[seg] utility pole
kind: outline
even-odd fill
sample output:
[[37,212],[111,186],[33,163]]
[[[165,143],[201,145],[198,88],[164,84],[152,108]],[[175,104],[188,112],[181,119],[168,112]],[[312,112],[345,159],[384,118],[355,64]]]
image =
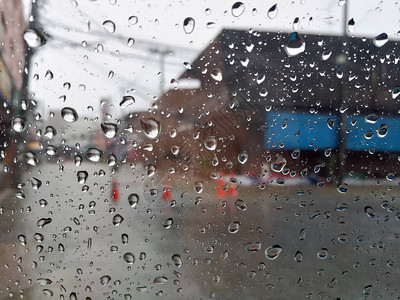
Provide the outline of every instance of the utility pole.
[[[339,122],[338,127],[339,131],[338,136],[338,155],[337,162],[338,166],[337,175],[338,183],[342,185],[343,181],[345,172],[346,150],[345,137],[346,139],[346,131],[347,115],[346,111],[340,113],[340,108],[345,107],[345,88],[344,84],[345,80],[343,74],[343,77],[339,79],[339,88],[338,99],[337,103],[339,104]],[[336,58],[336,63],[341,70],[339,71],[343,72],[342,65],[346,64],[347,60],[348,38],[347,30],[348,14],[348,10],[349,0],[347,0],[344,5],[344,12],[342,34],[343,37],[341,45],[341,53]]]
[[151,48],[150,51],[150,53],[156,54],[160,55],[160,75],[159,92],[160,96],[164,93],[165,75],[165,59],[167,55],[172,54],[172,51],[168,49],[162,50],[161,50],[157,48]]

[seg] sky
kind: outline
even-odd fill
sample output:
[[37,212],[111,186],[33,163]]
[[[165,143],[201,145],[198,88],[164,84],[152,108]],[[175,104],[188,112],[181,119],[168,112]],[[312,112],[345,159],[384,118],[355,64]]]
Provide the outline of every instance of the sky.
[[[29,90],[33,98],[37,99],[42,116],[46,119],[50,112],[57,112],[66,106],[75,108],[79,115],[99,115],[100,103],[102,99],[109,99],[109,103],[115,106],[108,109],[114,120],[127,112],[147,110],[160,94],[161,53],[165,53],[164,74],[165,81],[163,91],[173,88],[170,80],[177,78],[185,70],[184,62],[192,62],[223,28],[236,28],[244,30],[275,31],[339,35],[343,34],[344,10],[343,0],[323,1],[318,0],[268,1],[242,1],[244,9],[238,17],[238,11],[232,11],[232,6],[238,1],[158,1],[152,0],[142,1],[120,0],[74,0],[56,1],[42,0],[39,15],[35,21],[40,22],[44,32],[51,36],[47,44],[37,48],[31,64]],[[390,39],[397,39],[400,28],[400,6],[396,1],[348,0],[348,20],[352,18],[356,21],[352,35],[359,37],[373,37],[383,32],[387,33]],[[136,102],[125,109],[118,107],[122,97],[128,95],[133,96]],[[184,19],[191,17],[194,21],[194,30],[190,33],[183,27]],[[277,14],[272,20],[266,12],[277,3]],[[293,20],[299,18],[299,27],[294,29]],[[115,24],[115,31],[111,30],[110,21]],[[135,39],[133,45],[127,43],[128,39]],[[65,83],[70,83],[71,89],[65,89]],[[53,76],[46,76],[50,70]]]

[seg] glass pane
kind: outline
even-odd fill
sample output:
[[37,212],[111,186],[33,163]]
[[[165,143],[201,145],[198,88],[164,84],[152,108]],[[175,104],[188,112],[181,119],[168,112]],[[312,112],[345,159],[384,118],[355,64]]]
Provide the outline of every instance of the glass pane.
[[0,299],[173,299],[363,299],[393,299],[398,297],[398,252],[400,131],[399,4],[395,2],[335,1],[283,1],[279,2],[70,0],[66,1],[1,1],[0,116]]

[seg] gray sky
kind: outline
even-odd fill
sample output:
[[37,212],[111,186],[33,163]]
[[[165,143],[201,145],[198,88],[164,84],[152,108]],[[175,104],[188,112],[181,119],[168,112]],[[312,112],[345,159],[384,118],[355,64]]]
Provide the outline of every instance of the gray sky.
[[[224,27],[238,28],[247,30],[251,28],[261,31],[293,31],[293,21],[297,16],[300,21],[298,32],[341,35],[343,28],[343,16],[344,6],[340,6],[338,1],[305,0],[283,1],[244,1],[244,11],[238,18],[232,15],[231,7],[237,1],[180,1],[81,0],[43,1],[47,3],[42,11],[40,22],[44,25],[45,30],[54,38],[38,50],[32,62],[31,76],[38,74],[39,80],[31,80],[29,87],[31,92],[41,105],[43,118],[47,118],[49,111],[58,112],[64,106],[74,107],[80,115],[91,115],[88,106],[94,107],[94,111],[98,116],[100,99],[105,97],[110,99],[116,105],[111,111],[115,119],[124,111],[117,106],[125,94],[135,96],[136,103],[128,107],[125,111],[139,111],[149,108],[159,92],[160,55],[152,53],[152,48],[160,51],[171,50],[173,55],[167,55],[165,65],[165,89],[172,88],[170,81],[184,71],[183,63],[192,61]],[[395,1],[349,0],[349,18],[355,18],[354,36],[373,37],[385,31],[391,39],[398,38],[397,33],[400,29],[400,5]],[[183,21],[188,17],[195,19],[195,27],[192,33],[188,34],[183,30]],[[278,12],[274,19],[270,19],[267,15],[268,10],[277,2]],[[116,28],[114,33],[109,33],[103,25],[104,21],[112,21]],[[48,69],[55,75],[50,81],[44,77]],[[126,44],[129,38],[135,39],[135,44],[130,47]],[[67,90],[62,86],[66,82],[71,83],[71,89]],[[128,20],[132,16],[138,17],[136,23]],[[109,72],[114,72],[114,76],[110,79]],[[66,95],[65,103],[60,97]]]

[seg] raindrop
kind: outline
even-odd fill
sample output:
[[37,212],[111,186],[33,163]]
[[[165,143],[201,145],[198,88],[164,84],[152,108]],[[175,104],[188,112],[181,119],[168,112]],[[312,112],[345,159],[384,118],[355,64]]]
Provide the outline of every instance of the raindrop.
[[132,25],[134,25],[138,23],[138,17],[136,16],[131,16],[130,18],[129,16],[128,22]]
[[105,275],[100,278],[100,282],[102,285],[106,285],[111,279],[111,277],[107,275]]
[[38,165],[39,161],[38,157],[32,152],[28,151],[25,155],[26,163],[30,165],[34,166]]
[[212,79],[214,79],[216,81],[222,81],[223,78],[221,70],[217,68],[216,68],[212,70],[210,74]]
[[169,219],[166,219],[163,225],[163,227],[167,229],[171,228],[171,227],[173,224],[173,219],[171,218],[167,218]]
[[107,20],[103,22],[103,26],[106,31],[110,33],[114,33],[116,29],[115,23],[110,20]]
[[40,188],[42,184],[41,180],[38,179],[34,177],[31,180],[31,182],[32,188],[36,190]]
[[50,218],[42,218],[38,220],[37,225],[39,228],[43,228],[46,225],[52,222],[52,219]]
[[195,181],[194,189],[196,193],[201,193],[203,191],[204,187],[204,185],[202,181],[197,181],[196,183]]
[[122,100],[119,104],[119,106],[123,109],[124,109],[131,105],[135,103],[135,98],[133,96],[129,96],[130,95],[126,96],[123,96]]
[[325,61],[329,59],[332,53],[330,50],[325,50],[324,52],[323,50],[322,56],[322,60]]
[[150,177],[154,176],[155,175],[157,170],[155,165],[151,164],[150,164],[146,166],[147,176]]
[[50,285],[52,282],[53,281],[47,278],[39,278],[35,281],[41,286]]
[[276,160],[271,163],[271,167],[272,171],[277,172],[282,172],[282,171],[286,165],[287,161],[286,160],[283,156],[279,155],[277,155]]
[[45,40],[35,31],[31,29],[27,29],[24,34],[24,39],[28,45],[30,47],[35,48],[41,46],[45,44]]
[[45,132],[44,136],[45,136],[50,139],[54,138],[57,133],[54,127],[50,126],[47,126]]
[[327,125],[329,129],[333,129],[334,128],[335,120],[333,118],[329,118],[327,121]]
[[251,253],[259,251],[261,248],[261,242],[250,242],[245,245],[246,250]]
[[348,23],[348,32],[353,33],[355,25],[355,22],[353,18],[349,20]]
[[245,5],[241,2],[237,2],[233,4],[231,12],[234,17],[238,17],[243,14],[243,13],[245,9]]
[[104,134],[107,138],[114,138],[116,135],[118,131],[118,128],[116,124],[112,123],[101,123],[101,127]]
[[214,151],[217,147],[217,141],[216,137],[212,136],[208,136],[204,141],[204,145],[207,150]]
[[78,171],[77,174],[77,178],[79,183],[82,184],[86,183],[86,181],[88,177],[88,172],[84,171]]
[[135,256],[130,252],[128,252],[123,255],[123,259],[129,264],[133,264],[135,261]]
[[15,116],[12,120],[12,128],[17,132],[23,132],[26,128],[26,119],[24,117],[20,116]]
[[110,154],[108,157],[107,162],[108,166],[110,166],[111,167],[116,165],[117,163],[117,159],[115,155],[114,154]]
[[86,156],[90,161],[95,162],[99,162],[103,156],[103,152],[99,149],[95,147],[90,147],[86,152]]
[[292,27],[294,30],[298,30],[300,24],[300,20],[299,17],[296,17],[293,22]]
[[370,130],[364,133],[364,138],[367,139],[371,139],[373,136],[373,131]]
[[163,276],[158,276],[160,277],[156,277],[153,282],[155,284],[163,284],[167,282],[168,280],[167,278]]
[[294,159],[296,159],[300,157],[300,149],[294,149],[291,154],[291,157]]
[[386,179],[389,181],[393,181],[395,178],[395,174],[393,173],[389,173],[386,175]]
[[268,247],[265,251],[265,255],[267,259],[272,260],[276,259],[282,251],[282,248],[278,245]]
[[194,31],[195,25],[195,20],[191,17],[187,17],[183,22],[183,28],[186,34],[190,34]]
[[134,193],[133,193],[129,195],[128,200],[129,205],[133,208],[138,204],[139,198],[138,194]]
[[388,40],[388,35],[386,33],[382,33],[380,34],[373,39],[373,42],[376,47],[381,47],[386,44],[386,43]]
[[18,235],[18,238],[17,236],[19,243],[20,241],[21,245],[25,246],[27,243],[27,241],[25,235]]
[[127,42],[127,46],[130,47],[131,47],[135,44],[135,40],[133,38],[129,38]]
[[338,2],[338,6],[341,7],[345,5],[346,1],[347,0],[339,0]]
[[392,99],[396,99],[400,93],[400,87],[395,87],[392,92]]
[[388,131],[388,125],[384,124],[383,124],[378,128],[377,133],[377,134],[379,138],[383,138],[387,135]]
[[232,222],[228,227],[228,232],[233,234],[238,232],[240,227],[240,222],[236,221]]
[[247,206],[248,207],[246,202],[240,199],[238,199],[235,201],[235,205],[239,210],[243,211],[247,210]]
[[302,252],[298,251],[297,250],[294,256],[294,260],[297,262],[301,262],[303,260],[303,256]]
[[82,160],[82,156],[78,155],[77,154],[74,158],[75,167],[76,166],[80,166],[82,162],[83,158]]
[[49,70],[47,70],[45,74],[45,78],[48,80],[52,80],[54,77],[53,73]]
[[375,124],[377,122],[378,118],[375,114],[370,114],[365,117],[365,121],[366,123]]
[[364,287],[363,290],[363,294],[364,296],[368,296],[372,293],[373,289],[372,285],[368,285]]
[[374,218],[375,217],[375,213],[374,209],[370,206],[366,206],[364,207],[364,211],[370,218]]
[[238,162],[241,164],[245,164],[247,162],[248,158],[248,153],[246,151],[242,151],[242,152],[238,154]]
[[63,119],[67,122],[71,123],[77,121],[78,119],[78,115],[74,108],[66,107],[61,110],[61,115]]
[[291,57],[295,56],[305,51],[305,47],[306,45],[304,40],[303,39],[297,32],[292,32],[294,33],[291,33],[288,41],[284,47],[285,50],[288,56]]
[[181,267],[183,263],[180,255],[178,254],[174,254],[172,257],[172,259],[176,267]]
[[277,4],[275,4],[268,10],[267,15],[270,19],[274,19],[277,15],[278,11]]
[[348,189],[348,188],[347,184],[340,184],[337,188],[338,192],[343,194],[347,193]]
[[127,233],[126,235],[125,233],[121,235],[121,238],[122,244],[126,245],[127,244],[129,239]]
[[328,254],[328,250],[326,248],[322,248],[318,251],[317,252],[317,258],[321,259],[325,259],[326,258]]
[[149,138],[153,139],[159,136],[160,132],[160,122],[159,122],[153,118],[146,118],[144,119],[140,119],[140,123],[141,127],[142,128],[145,135]]
[[124,218],[119,214],[118,214],[114,216],[112,222],[114,226],[118,226],[123,222]]

